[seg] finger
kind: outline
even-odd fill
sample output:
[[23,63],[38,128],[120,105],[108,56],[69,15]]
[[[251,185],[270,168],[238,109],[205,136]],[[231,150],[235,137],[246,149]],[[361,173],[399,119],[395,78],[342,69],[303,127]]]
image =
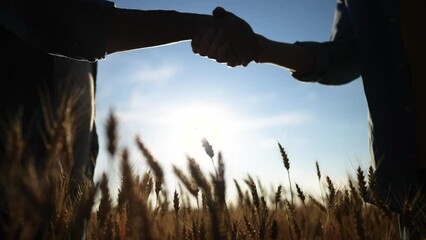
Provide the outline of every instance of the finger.
[[236,44],[234,43],[231,48],[232,49],[234,50],[235,60],[236,61],[241,64],[246,61],[247,56],[246,51],[246,50],[242,48],[239,44]]
[[202,36],[200,42],[199,54],[202,56],[207,56],[209,48],[213,38],[215,35],[216,29],[208,29]]
[[240,61],[235,53],[236,52],[230,51],[228,54],[227,59],[228,57],[227,65],[230,67],[235,67],[241,64],[241,61]]
[[230,48],[229,46],[229,42],[227,42],[221,46],[218,50],[217,52],[216,61],[220,63],[227,63],[228,66],[232,67],[243,64],[242,63],[242,62],[237,56]]
[[252,52],[251,54],[252,50],[250,49],[245,49],[243,56],[241,57],[242,63],[240,64],[244,67],[248,66],[248,64],[252,61],[253,57],[252,56]]
[[192,39],[191,44],[191,46],[194,53],[197,54],[199,53],[200,46],[200,42],[201,40],[202,34],[198,34]]
[[247,40],[245,41],[238,41],[242,43],[240,44],[236,44],[235,42],[235,46],[234,48],[237,56],[241,61],[241,65],[245,67],[252,61],[253,61],[254,55],[254,50],[255,46],[253,46],[253,44],[245,42],[250,40]]
[[238,65],[234,62],[229,62],[228,61],[227,66],[232,68],[237,66]]
[[220,63],[228,62],[230,60],[229,57],[229,50],[230,52],[229,46],[229,42],[225,42],[225,43],[221,45],[217,51],[216,56],[216,61]]
[[241,64],[243,67],[247,67],[251,61],[252,60],[246,60],[241,63]]
[[222,29],[220,29],[216,34],[214,38],[209,47],[209,49],[207,55],[210,58],[216,59],[218,50],[220,49],[221,45],[223,45],[223,44],[225,40],[224,30]]

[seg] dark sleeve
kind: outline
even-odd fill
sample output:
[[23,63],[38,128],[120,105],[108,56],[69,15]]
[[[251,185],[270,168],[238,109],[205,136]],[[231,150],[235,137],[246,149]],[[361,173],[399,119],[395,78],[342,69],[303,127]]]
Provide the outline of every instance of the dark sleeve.
[[108,16],[114,7],[114,3],[100,0],[78,0],[74,1],[66,0],[43,0],[39,1],[27,0],[0,0],[0,26],[16,35],[24,41],[42,51],[55,55],[63,56],[79,60],[84,60],[93,62],[106,56],[106,34],[108,23]]
[[302,46],[311,54],[314,59],[315,63],[314,71],[308,74],[298,73],[297,72],[293,73],[293,77],[301,81],[310,82],[317,82],[328,85],[339,85],[347,83],[359,77],[361,73],[359,58],[358,47],[355,34],[350,19],[347,7],[345,5],[341,0],[338,0],[334,18],[333,29],[330,41],[326,42],[296,42],[295,44]]

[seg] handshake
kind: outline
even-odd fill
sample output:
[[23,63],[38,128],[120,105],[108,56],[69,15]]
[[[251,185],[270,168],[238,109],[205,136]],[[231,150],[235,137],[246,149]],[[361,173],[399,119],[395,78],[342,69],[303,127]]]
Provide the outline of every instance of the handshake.
[[246,66],[253,61],[258,62],[260,49],[258,40],[259,36],[255,33],[253,31],[249,24],[242,19],[220,7],[217,7],[213,12],[214,23],[209,28],[205,29],[199,33],[192,39],[191,45],[194,53],[213,59],[220,63],[226,63],[229,67],[242,66]]

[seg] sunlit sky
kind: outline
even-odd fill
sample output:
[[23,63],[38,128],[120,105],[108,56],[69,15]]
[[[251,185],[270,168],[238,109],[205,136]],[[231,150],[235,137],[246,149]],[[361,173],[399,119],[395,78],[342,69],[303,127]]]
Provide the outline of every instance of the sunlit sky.
[[[95,175],[96,180],[104,170],[111,175],[112,185],[118,185],[119,180],[113,176],[120,171],[107,156],[104,128],[108,114],[112,109],[119,119],[120,147],[129,147],[135,170],[141,174],[149,169],[145,160],[135,146],[134,140],[136,135],[140,137],[165,170],[166,186],[170,193],[177,188],[177,182],[172,171],[173,164],[186,170],[186,156],[194,157],[206,172],[213,172],[212,163],[202,147],[200,138],[207,138],[215,151],[214,161],[219,151],[223,153],[230,197],[234,188],[232,180],[236,179],[244,186],[243,180],[248,174],[261,180],[267,190],[280,184],[288,189],[287,175],[278,147],[278,141],[284,147],[290,159],[290,172],[293,183],[297,183],[305,191],[314,194],[319,191],[314,161],[319,162],[323,177],[329,175],[335,182],[346,181],[348,173],[353,173],[358,166],[365,168],[369,167],[369,157],[367,129],[367,108],[360,78],[344,86],[333,87],[296,81],[287,70],[272,65],[251,63],[246,67],[231,68],[191,53],[190,41],[170,45],[113,54],[99,62],[97,86],[97,120],[101,150]],[[209,14],[217,6],[221,6],[246,20],[256,32],[276,41],[290,42],[301,41],[327,41],[330,36],[336,0],[297,0],[194,1],[183,0],[127,1],[114,1],[117,7],[148,10],[160,9]]]

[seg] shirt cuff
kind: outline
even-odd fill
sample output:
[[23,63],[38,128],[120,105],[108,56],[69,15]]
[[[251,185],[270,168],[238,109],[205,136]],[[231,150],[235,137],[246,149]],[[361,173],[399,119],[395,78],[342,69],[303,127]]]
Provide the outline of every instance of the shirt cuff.
[[322,43],[316,42],[300,42],[298,41],[293,44],[304,47],[314,59],[314,70],[309,73],[303,73],[295,72],[291,75],[296,79],[305,82],[319,82],[326,74],[329,64],[327,49]]
[[70,23],[71,29],[72,42],[69,43],[66,54],[70,57],[83,60],[94,61],[105,58],[107,54],[107,36],[109,16],[111,12],[115,7],[114,3],[109,1],[97,0],[98,1],[88,2],[84,1],[75,8],[73,14],[75,17],[71,19],[72,22]]

